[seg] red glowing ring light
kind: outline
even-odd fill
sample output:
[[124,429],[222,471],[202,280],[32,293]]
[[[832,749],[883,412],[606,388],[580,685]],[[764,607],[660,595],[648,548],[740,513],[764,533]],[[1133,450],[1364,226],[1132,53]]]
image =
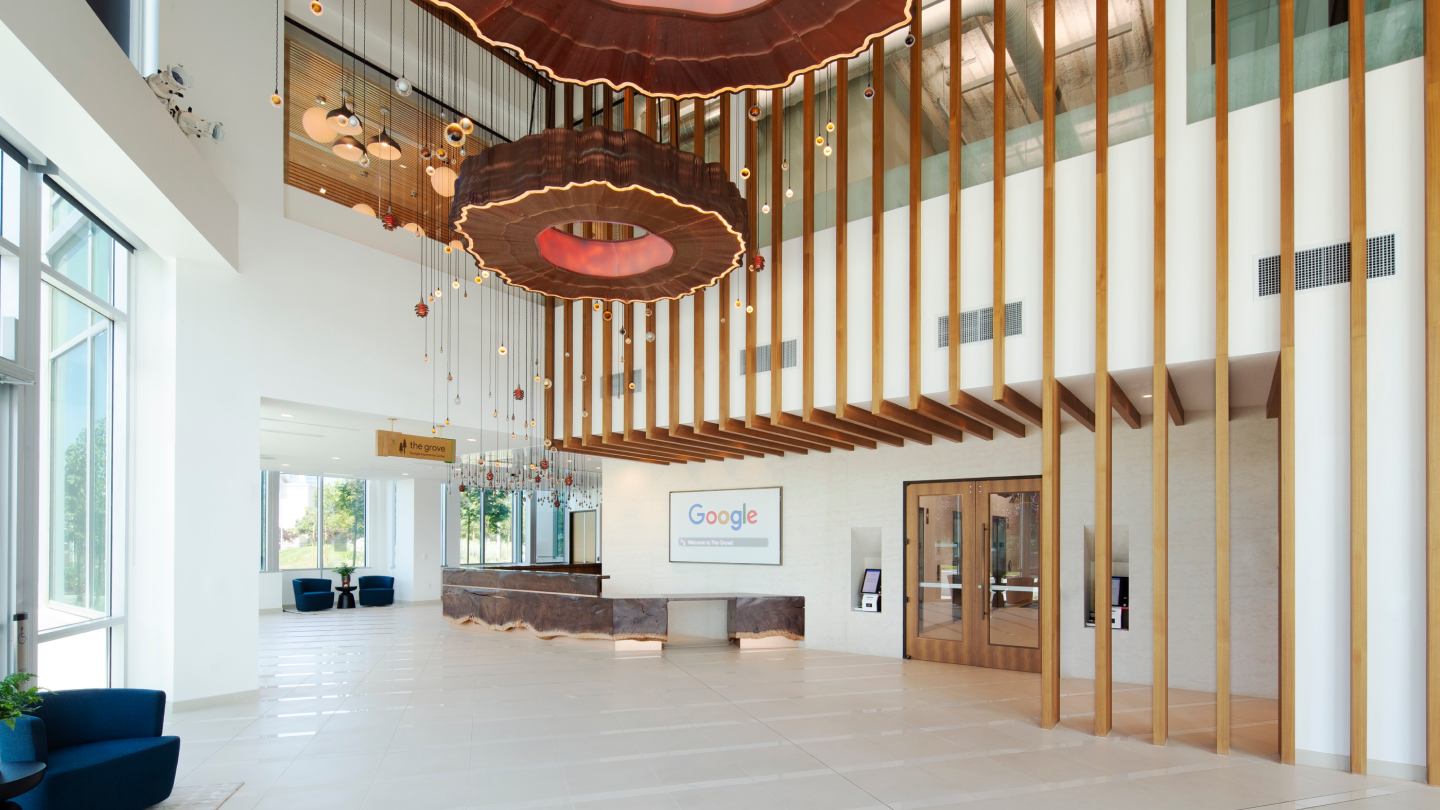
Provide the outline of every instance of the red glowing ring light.
[[911,0],[598,0],[430,0],[453,11],[486,43],[515,51],[524,62],[563,81],[586,84],[600,81],[618,90],[632,88],[647,95],[674,98],[712,97],[722,92],[786,87],[798,76],[842,58],[857,56],[876,38],[911,24]]
[[[463,162],[451,211],[453,226],[479,264],[518,288],[572,300],[589,298],[630,302],[679,298],[711,285],[744,263],[748,243],[746,203],[721,166],[631,130],[615,131],[596,127],[582,131],[554,129],[486,149]],[[561,229],[574,222],[621,223],[641,229],[639,238],[616,240],[588,239]]]

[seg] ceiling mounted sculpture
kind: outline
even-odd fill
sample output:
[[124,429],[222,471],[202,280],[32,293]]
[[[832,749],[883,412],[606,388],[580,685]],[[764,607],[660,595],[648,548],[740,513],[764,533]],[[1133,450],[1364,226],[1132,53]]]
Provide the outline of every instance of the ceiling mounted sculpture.
[[522,59],[564,81],[580,83],[602,82],[620,90],[629,86],[646,95],[676,98],[711,97],[721,92],[782,87],[798,75],[864,50],[871,40],[909,24],[911,0],[532,0],[520,4],[511,0],[431,0],[458,12],[484,41],[516,51]]
[[[743,262],[748,242],[746,205],[720,164],[707,163],[695,155],[655,141],[634,130],[618,131],[595,127],[586,130],[552,129],[485,150],[463,163],[450,214],[456,230],[464,236],[467,250],[484,266],[517,287],[566,299],[590,298],[631,302],[676,298],[713,284]],[[638,229],[640,237],[613,241],[584,238],[562,229],[575,222],[611,223]]]

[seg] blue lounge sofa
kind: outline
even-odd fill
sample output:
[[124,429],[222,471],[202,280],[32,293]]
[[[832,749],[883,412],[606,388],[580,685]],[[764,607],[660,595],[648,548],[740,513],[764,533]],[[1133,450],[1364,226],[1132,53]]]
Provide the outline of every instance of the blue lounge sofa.
[[358,582],[358,598],[360,606],[379,606],[392,605],[394,601],[394,578],[387,576],[360,576]]
[[0,761],[40,761],[48,764],[42,781],[36,788],[12,800],[25,810],[142,810],[169,798],[176,778],[180,739],[175,736],[161,736],[166,696],[162,691],[135,689],[79,689],[48,693],[33,715],[18,718],[13,731],[0,724]]
[[334,594],[331,580],[319,578],[297,578],[291,581],[294,589],[296,609],[300,611],[316,611],[334,608]]

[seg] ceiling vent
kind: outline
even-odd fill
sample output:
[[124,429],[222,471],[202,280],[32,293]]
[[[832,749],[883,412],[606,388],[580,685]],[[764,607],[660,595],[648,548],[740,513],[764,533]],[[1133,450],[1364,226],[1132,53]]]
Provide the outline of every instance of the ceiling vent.
[[[795,367],[797,363],[797,340],[792,339],[782,342],[782,369]],[[762,345],[757,347],[756,364],[756,373],[763,373],[771,370],[771,345]],[[744,374],[746,367],[746,351],[742,348],[739,353],[739,373]]]
[[[993,306],[961,312],[960,317],[961,345],[993,339]],[[1006,337],[1023,334],[1023,301],[1006,303]],[[950,331],[949,326],[949,315],[938,317],[938,348],[948,348]]]
[[[1296,252],[1296,291],[1348,283],[1350,279],[1350,245],[1348,241]],[[1384,234],[1367,239],[1367,278],[1372,279],[1396,275],[1395,234]],[[1257,289],[1259,298],[1280,294],[1280,255],[1265,256],[1258,260]]]

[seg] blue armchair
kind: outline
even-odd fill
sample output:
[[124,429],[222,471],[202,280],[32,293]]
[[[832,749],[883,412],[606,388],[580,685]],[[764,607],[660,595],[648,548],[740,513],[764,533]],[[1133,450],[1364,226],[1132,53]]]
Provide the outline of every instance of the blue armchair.
[[19,718],[13,731],[0,724],[0,761],[39,761],[48,763],[43,780],[35,789],[12,800],[25,810],[85,810],[102,807],[112,810],[142,810],[165,800],[171,794],[176,776],[180,739],[174,736],[161,736],[166,695],[160,691],[136,689],[79,689],[49,693],[32,715]]
[[359,604],[363,606],[379,606],[392,605],[394,601],[394,578],[387,576],[360,576],[358,582],[358,594]]
[[334,597],[331,580],[318,578],[297,578],[291,581],[294,589],[296,609],[300,611],[316,611],[334,608]]

